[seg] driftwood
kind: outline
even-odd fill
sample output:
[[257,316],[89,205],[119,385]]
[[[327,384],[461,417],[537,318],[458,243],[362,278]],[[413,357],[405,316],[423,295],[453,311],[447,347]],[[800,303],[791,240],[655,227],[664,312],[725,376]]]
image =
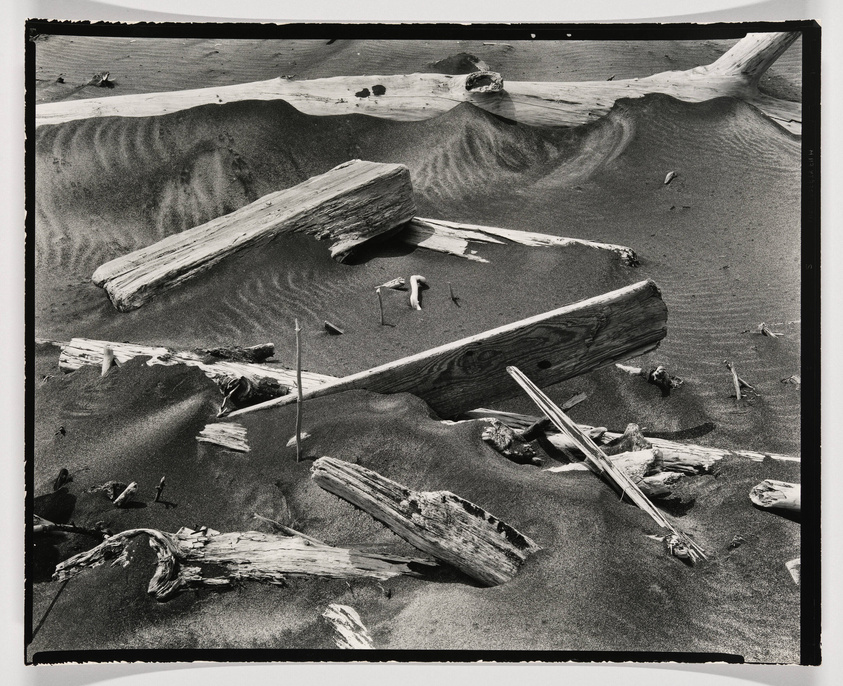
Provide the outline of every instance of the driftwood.
[[349,606],[337,604],[330,604],[322,615],[331,625],[334,630],[336,646],[342,649],[373,649],[374,645],[370,635],[357,612]]
[[239,452],[249,452],[250,448],[248,444],[246,433],[246,427],[235,422],[220,422],[206,425],[200,432],[196,439],[198,441],[218,445],[232,451]]
[[634,79],[568,83],[503,81],[498,73],[483,71],[464,75],[420,74],[364,76],[343,76],[301,81],[279,78],[258,82],[172,92],[141,94],[40,104],[36,106],[35,126],[100,116],[155,116],[203,105],[249,100],[285,100],[302,112],[314,115],[363,114],[398,120],[414,121],[432,118],[466,101],[491,112],[533,126],[575,126],[587,123],[607,113],[619,98],[641,97],[651,93],[664,93],[684,101],[699,102],[722,96],[738,97],[752,104],[793,133],[801,133],[801,104],[777,99],[760,93],[757,86],[762,74],[798,38],[799,32],[749,34],[714,63],[684,71],[663,72],[647,77]]
[[55,523],[33,514],[32,532],[38,534],[54,532],[73,533],[89,536],[102,540],[108,536],[107,531],[102,528],[98,528],[92,529],[83,527],[79,527],[73,524],[67,524]]
[[590,438],[529,379],[517,368],[509,366],[507,371],[553,423],[560,432],[565,434],[578,445],[595,473],[615,488],[622,498],[629,498],[640,508],[649,514],[658,525],[669,531],[668,536],[673,536],[677,546],[681,544],[682,550],[687,550],[691,563],[700,559],[707,559],[703,549],[684,534],[677,530],[641,491],[635,482],[623,471],[617,468]]
[[137,482],[131,482],[113,501],[114,507],[125,507],[131,500],[133,495],[137,492],[138,486]]
[[536,456],[536,452],[523,436],[517,434],[510,428],[498,420],[490,419],[489,424],[480,437],[495,450],[508,459],[518,464],[532,464],[538,466],[543,464],[542,460]]
[[446,562],[487,585],[500,584],[512,579],[527,556],[540,549],[535,542],[473,503],[447,491],[427,492],[414,491],[363,467],[329,457],[321,457],[312,466],[312,478],[319,486],[364,510],[420,550]]
[[325,320],[324,323],[324,328],[327,333],[331,335],[340,335],[344,334],[344,330],[329,321]]
[[801,485],[777,480],[767,479],[755,486],[750,492],[749,496],[751,501],[760,508],[786,510],[799,513],[801,509]]
[[[291,389],[296,387],[296,375],[294,370],[249,363],[222,360],[208,363],[206,356],[193,351],[176,352],[160,346],[149,346],[111,342],[80,338],[74,338],[68,343],[62,343],[59,364],[63,371],[74,371],[85,365],[101,365],[104,347],[111,347],[116,361],[123,363],[136,357],[149,357],[148,365],[174,365],[181,364],[198,367],[218,385],[227,399],[224,403],[223,412],[230,407],[239,407],[290,393]],[[335,377],[306,372],[302,372],[301,385],[305,391],[326,383],[337,381]]]
[[[730,456],[759,461],[770,459],[778,461],[800,462],[802,458],[787,455],[746,450],[716,448],[686,443],[653,437],[646,437],[646,441],[662,453],[663,461],[679,466],[684,465],[697,472],[708,470],[713,463]],[[470,421],[479,419],[496,418],[514,429],[522,431],[542,420],[534,416],[481,408],[462,413],[463,418]],[[561,433],[554,433],[548,428],[548,440],[558,449],[582,459],[582,454],[574,443]],[[601,427],[579,425],[580,429],[591,436],[598,444],[605,444],[625,434],[608,431]]]
[[[282,585],[286,576],[312,575],[333,578],[371,577],[382,580],[403,574],[418,575],[409,565],[433,565],[430,560],[376,554],[318,544],[298,536],[284,536],[253,531],[225,533],[204,529],[197,531],[182,527],[176,534],[150,529],[132,529],[115,534],[94,548],[74,556],[57,565],[53,579],[60,581],[70,578],[84,570],[110,561],[125,562],[128,542],[137,535],[146,535],[158,555],[158,564],[147,591],[159,601],[167,600],[181,590],[196,586],[227,587],[234,581],[249,579]],[[204,565],[209,565],[212,576],[205,576]],[[219,576],[220,568],[225,574]]]
[[245,347],[234,346],[226,347],[220,347],[207,349],[203,348],[198,348],[193,351],[204,359],[208,363],[212,363],[217,361],[226,360],[238,362],[257,363],[261,363],[274,356],[275,348],[272,343],[268,343]]
[[408,168],[402,165],[352,160],[296,186],[269,194],[246,206],[193,228],[170,236],[152,245],[112,260],[100,266],[92,276],[93,283],[105,289],[116,309],[124,312],[138,308],[159,293],[175,287],[235,253],[261,245],[282,234],[302,233],[333,241],[330,250],[332,257],[341,261],[356,247],[408,221],[416,213]]
[[645,379],[649,383],[658,387],[662,392],[662,396],[665,397],[670,395],[671,390],[678,388],[684,383],[682,379],[671,375],[664,367],[660,365],[653,368],[644,368],[619,364],[614,365],[622,371],[633,376],[639,376]]
[[744,389],[757,393],[755,388],[743,379],[739,377],[734,364],[728,360],[724,360],[724,363],[731,373],[735,394],[736,402],[740,401],[743,396],[741,392]]
[[[492,399],[509,397],[515,393],[516,385],[502,382],[499,376],[508,364],[517,363],[532,372],[539,382],[549,385],[654,349],[665,335],[667,310],[656,283],[647,280],[504,326],[346,377],[304,392],[305,399],[348,390],[362,389],[380,393],[410,392],[423,399],[441,417],[451,417]],[[232,417],[246,412],[289,403],[291,398],[279,398],[231,413]]]
[[426,279],[420,275],[412,275],[410,281],[411,285],[410,294],[410,306],[417,310],[421,310],[420,298],[419,294],[423,285],[426,285]]
[[405,281],[404,277],[397,277],[397,278],[390,280],[375,287],[376,291],[381,288],[388,288],[398,290],[405,290]]
[[797,558],[784,563],[793,580],[797,585],[801,585],[801,558]]
[[159,502],[165,486],[165,478],[163,475],[161,479],[155,490],[154,502]]
[[638,262],[635,252],[630,248],[624,246],[571,238],[559,237],[545,234],[434,219],[415,217],[398,235],[398,239],[407,244],[461,257],[474,261],[488,263],[486,259],[468,252],[469,243],[499,244],[504,245],[511,243],[533,247],[566,247],[577,245],[600,250],[606,250],[616,254],[623,263],[629,266],[636,266]]

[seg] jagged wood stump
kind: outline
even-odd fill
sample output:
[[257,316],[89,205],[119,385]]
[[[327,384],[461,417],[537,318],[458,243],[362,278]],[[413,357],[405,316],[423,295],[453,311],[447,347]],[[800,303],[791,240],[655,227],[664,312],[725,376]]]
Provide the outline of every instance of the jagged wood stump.
[[422,492],[412,490],[361,466],[328,457],[322,457],[315,461],[311,471],[313,480],[321,487],[367,512],[423,552],[445,561],[486,585],[497,585],[512,579],[527,556],[540,549],[534,541],[478,506],[448,491]]

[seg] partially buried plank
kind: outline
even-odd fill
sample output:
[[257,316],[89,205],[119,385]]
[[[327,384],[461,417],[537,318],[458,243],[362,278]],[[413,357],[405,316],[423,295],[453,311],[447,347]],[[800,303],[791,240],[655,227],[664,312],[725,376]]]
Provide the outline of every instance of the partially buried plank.
[[138,308],[160,293],[177,286],[239,251],[261,245],[282,234],[303,233],[322,239],[332,240],[331,256],[341,261],[357,246],[410,220],[416,212],[409,172],[405,165],[353,160],[291,188],[271,193],[235,211],[103,264],[93,273],[92,282],[105,289],[116,309],[124,312]]
[[534,541],[473,503],[447,491],[414,491],[369,469],[330,457],[321,457],[312,464],[312,479],[321,487],[362,509],[420,550],[454,566],[470,576],[490,586],[501,584],[513,578],[527,557],[541,548]]
[[[303,400],[348,390],[367,390],[380,393],[409,392],[423,399],[441,417],[451,417],[493,400],[517,394],[517,386],[504,373],[508,365],[517,364],[529,371],[539,384],[550,385],[606,365],[654,350],[666,333],[667,308],[654,281],[647,280],[509,324],[334,381],[304,392]],[[232,417],[247,411],[287,404],[292,398],[285,396],[232,412]]]

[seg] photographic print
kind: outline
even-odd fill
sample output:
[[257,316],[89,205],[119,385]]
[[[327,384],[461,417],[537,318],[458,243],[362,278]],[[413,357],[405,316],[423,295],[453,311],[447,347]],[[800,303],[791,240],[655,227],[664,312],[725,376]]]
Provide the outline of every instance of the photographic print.
[[30,21],[27,27],[27,401],[26,662],[35,663],[123,661],[526,660],[819,663],[819,26],[814,23],[692,25],[358,25],[102,24]]

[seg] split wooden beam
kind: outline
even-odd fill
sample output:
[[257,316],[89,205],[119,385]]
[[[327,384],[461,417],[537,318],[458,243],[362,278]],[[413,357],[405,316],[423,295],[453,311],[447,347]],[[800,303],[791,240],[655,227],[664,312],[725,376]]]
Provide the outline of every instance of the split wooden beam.
[[195,531],[184,527],[174,534],[152,529],[141,528],[123,531],[108,538],[97,546],[58,564],[53,578],[61,582],[87,569],[117,558],[125,558],[129,541],[139,535],[147,536],[158,557],[157,567],[147,591],[159,601],[167,600],[182,590],[197,586],[228,587],[234,581],[249,579],[282,585],[286,576],[318,576],[343,579],[369,577],[382,580],[401,575],[420,575],[410,565],[436,566],[433,560],[369,553],[315,543],[313,539],[252,531],[221,533],[203,528]]
[[580,239],[561,237],[538,233],[442,220],[416,217],[398,234],[398,239],[407,244],[452,255],[479,262],[489,262],[485,258],[472,254],[469,249],[471,243],[502,244],[512,243],[534,247],[567,247],[576,245],[615,253],[623,264],[630,266],[637,266],[638,262],[635,252],[629,247]]
[[466,101],[498,115],[535,126],[579,126],[606,114],[619,98],[641,97],[651,93],[663,93],[685,101],[698,102],[724,96],[736,97],[749,102],[793,133],[801,133],[801,104],[766,96],[758,90],[758,80],[771,65],[799,37],[799,32],[749,33],[714,63],[683,71],[664,72],[641,78],[568,83],[503,81],[499,73],[484,71],[463,75],[421,74],[366,76],[344,76],[298,81],[282,77],[265,81],[227,86],[158,93],[140,94],[40,104],[36,106],[36,126],[101,116],[155,116],[199,106],[249,100],[284,100],[302,112],[313,115],[361,114],[397,120],[414,121],[432,118]]
[[540,548],[534,541],[473,503],[447,491],[415,491],[361,466],[328,457],[321,457],[312,465],[312,479],[321,487],[362,509],[420,550],[438,559],[445,561],[486,585],[497,585],[512,579],[526,558]]
[[291,188],[269,194],[246,206],[193,228],[170,236],[154,244],[105,263],[94,272],[92,279],[95,284],[105,289],[115,307],[123,312],[138,308],[160,293],[176,287],[237,252],[264,244],[282,234],[305,233],[321,240],[333,240],[330,250],[332,257],[341,261],[356,247],[409,221],[416,214],[409,169],[403,165],[351,160]]
[[[507,382],[503,373],[508,365],[517,364],[531,372],[539,383],[549,385],[655,349],[666,334],[667,309],[656,284],[650,279],[541,314],[321,385],[304,392],[304,400],[348,390],[367,390],[380,393],[409,392],[421,398],[441,417],[451,417],[474,408],[482,402],[512,396],[517,392],[517,385]],[[287,404],[292,400],[286,396],[231,412],[231,417],[247,412]]]
[[[285,368],[226,360],[207,362],[208,356],[192,351],[173,351],[163,346],[149,346],[81,338],[74,338],[70,342],[62,343],[59,361],[60,368],[67,372],[76,370],[86,365],[101,366],[106,350],[110,350],[115,360],[122,364],[136,357],[150,357],[146,365],[175,365],[180,364],[197,367],[217,384],[226,396],[223,407],[241,407],[252,402],[259,402],[290,393],[296,387],[296,371]],[[336,381],[336,377],[302,371],[301,382],[303,390],[311,390],[326,383]]]
[[[707,471],[713,463],[731,456],[760,462],[766,459],[791,462],[802,462],[800,457],[768,452],[711,447],[647,436],[646,441],[659,450],[668,464],[674,464],[686,470]],[[467,420],[494,418],[516,430],[523,431],[541,421],[539,417],[484,408],[479,408],[460,415]],[[583,457],[577,445],[554,427],[550,426],[547,430],[547,437],[553,446],[562,451]],[[578,424],[580,429],[591,436],[599,444],[604,445],[609,442],[622,437],[623,433],[608,431],[601,427]]]

